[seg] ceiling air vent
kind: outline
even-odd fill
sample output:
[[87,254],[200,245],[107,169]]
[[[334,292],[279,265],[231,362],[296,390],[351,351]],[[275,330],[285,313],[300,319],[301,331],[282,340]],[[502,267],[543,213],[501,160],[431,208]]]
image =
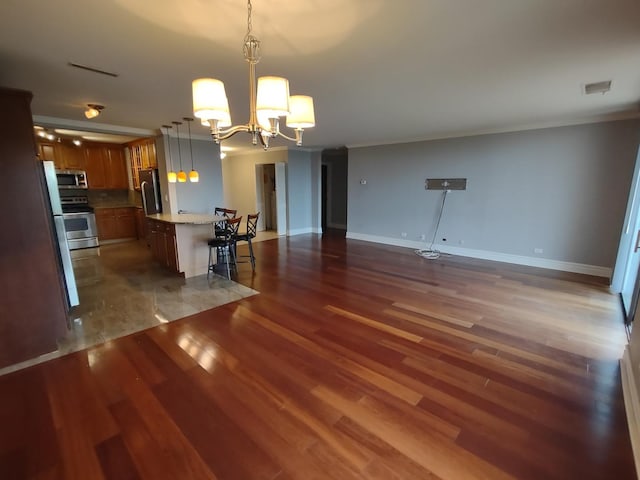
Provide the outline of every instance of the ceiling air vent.
[[604,94],[610,91],[612,81],[611,80],[605,81],[590,83],[584,86],[584,92],[586,95],[597,94]]

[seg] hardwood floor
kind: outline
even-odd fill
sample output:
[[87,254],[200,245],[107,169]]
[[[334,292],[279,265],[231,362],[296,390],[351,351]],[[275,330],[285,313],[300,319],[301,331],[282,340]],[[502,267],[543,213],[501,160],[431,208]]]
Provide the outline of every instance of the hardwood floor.
[[5,376],[0,378],[0,479],[356,479],[633,479],[635,472],[622,400],[618,360],[625,342],[619,300],[596,278],[453,257],[432,261],[419,258],[409,250],[330,237],[307,235],[255,243],[258,268],[254,275],[246,263],[239,267],[238,280],[261,294]]

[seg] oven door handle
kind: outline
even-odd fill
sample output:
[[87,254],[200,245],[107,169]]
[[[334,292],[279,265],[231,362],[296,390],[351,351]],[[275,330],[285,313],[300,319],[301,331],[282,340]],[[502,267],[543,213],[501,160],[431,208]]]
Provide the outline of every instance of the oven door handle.
[[92,212],[70,212],[68,213],[63,213],[63,217],[78,216],[87,216],[92,214]]

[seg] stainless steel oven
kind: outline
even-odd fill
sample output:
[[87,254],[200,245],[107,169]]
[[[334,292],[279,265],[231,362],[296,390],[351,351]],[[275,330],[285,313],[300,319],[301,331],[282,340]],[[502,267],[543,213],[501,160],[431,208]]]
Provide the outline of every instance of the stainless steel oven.
[[94,212],[78,212],[76,213],[63,213],[63,216],[67,238],[70,250],[95,247],[99,246],[97,235],[97,230],[95,216]]
[[90,248],[99,246],[95,216],[93,212],[93,208],[88,205],[88,196],[75,194],[71,195],[67,194],[61,198],[63,217],[69,249],[74,250],[85,248]]

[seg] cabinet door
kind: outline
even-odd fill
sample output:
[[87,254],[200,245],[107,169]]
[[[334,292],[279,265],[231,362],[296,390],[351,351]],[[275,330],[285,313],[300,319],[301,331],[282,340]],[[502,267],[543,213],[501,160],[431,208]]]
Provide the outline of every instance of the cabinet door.
[[42,142],[38,142],[38,152],[40,160],[47,161],[52,161],[56,162],[55,147],[54,143]]
[[179,272],[179,269],[177,253],[177,244],[175,230],[175,225],[171,224],[167,224],[165,227],[166,255],[166,264],[172,272]]
[[134,211],[134,208],[119,208],[115,210],[117,222],[117,238],[136,238],[136,219]]
[[139,208],[136,208],[135,216],[136,218],[136,231],[138,239],[145,239],[147,235],[146,234],[146,225],[144,213],[143,209]]
[[60,155],[61,153],[63,167],[64,169],[73,170],[85,170],[84,148],[72,144],[70,145],[63,143],[58,143]]
[[117,238],[118,231],[117,220],[114,209],[110,209],[96,209],[95,214],[99,240],[111,240]]
[[107,188],[116,189],[128,189],[129,185],[126,162],[123,148],[119,146],[110,146],[106,147],[106,151],[107,164],[105,169],[107,178]]
[[85,149],[85,168],[87,175],[87,181],[90,189],[103,189],[107,188],[107,184],[106,171],[105,167],[107,162],[106,159],[106,151],[102,146],[94,145],[88,145]]

